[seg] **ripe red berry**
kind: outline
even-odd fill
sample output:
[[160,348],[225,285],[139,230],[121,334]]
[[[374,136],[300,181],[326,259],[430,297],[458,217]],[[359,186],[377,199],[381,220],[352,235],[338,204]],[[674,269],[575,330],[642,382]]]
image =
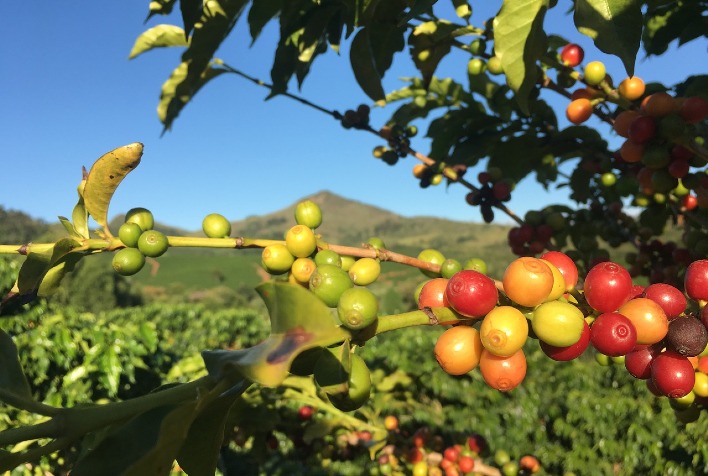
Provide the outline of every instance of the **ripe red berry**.
[[704,259],[695,261],[689,265],[686,271],[684,282],[685,291],[689,297],[695,300],[708,300],[708,259]]
[[684,311],[687,305],[687,301],[683,293],[675,287],[668,284],[660,283],[656,283],[648,286],[644,291],[644,296],[655,302],[661,306],[669,320],[676,318]]
[[561,51],[560,57],[562,62],[567,66],[574,67],[580,64],[584,58],[584,51],[582,47],[574,43],[570,43],[565,46]]
[[615,311],[628,299],[632,286],[632,280],[628,271],[623,267],[616,263],[607,261],[595,265],[588,273],[585,279],[584,286],[584,291],[585,297],[589,305],[594,309],[602,313]]
[[686,98],[681,107],[679,114],[686,122],[694,124],[703,120],[708,114],[708,101],[698,96],[694,96]]
[[673,398],[679,398],[688,394],[693,388],[695,381],[695,372],[689,359],[675,352],[667,350],[656,356],[651,365],[651,380],[661,394]]
[[641,115],[631,122],[628,129],[628,138],[633,142],[637,144],[643,144],[647,142],[656,135],[657,128],[655,120],[652,117]]
[[630,352],[635,346],[637,342],[637,332],[631,321],[626,317],[621,314],[614,312],[609,312],[602,314],[595,319],[590,329],[591,333],[590,338],[594,347],[600,352],[611,357],[624,355]]
[[306,421],[311,419],[314,413],[314,409],[312,406],[308,405],[304,405],[298,409],[298,418],[302,421]]
[[540,343],[540,347],[545,354],[552,359],[558,361],[567,361],[572,360],[580,356],[586,349],[589,345],[591,336],[590,327],[585,321],[584,323],[584,327],[579,340],[576,343],[566,347],[559,347],[553,346],[541,340]]
[[651,376],[651,363],[656,356],[661,352],[661,345],[637,345],[633,350],[626,354],[624,363],[626,368],[631,375],[638,379],[649,379]]
[[473,270],[462,270],[452,276],[447,283],[445,294],[450,305],[454,310],[463,315],[469,317],[480,317],[485,315],[489,312],[496,306],[498,298],[498,291],[493,280],[485,275]]

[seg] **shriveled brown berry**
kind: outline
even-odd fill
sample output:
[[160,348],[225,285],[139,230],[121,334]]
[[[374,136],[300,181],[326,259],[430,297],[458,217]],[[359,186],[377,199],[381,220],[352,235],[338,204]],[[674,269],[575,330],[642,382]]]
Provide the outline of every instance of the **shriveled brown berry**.
[[689,357],[696,356],[702,352],[708,343],[708,331],[701,321],[692,316],[678,317],[670,322],[667,334],[665,340],[667,347],[674,350],[680,354]]

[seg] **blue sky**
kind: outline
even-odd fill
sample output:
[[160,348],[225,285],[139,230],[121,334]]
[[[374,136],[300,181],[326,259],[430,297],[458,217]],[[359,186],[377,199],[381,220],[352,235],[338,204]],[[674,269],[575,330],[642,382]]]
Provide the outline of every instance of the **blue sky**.
[[[179,116],[171,131],[164,134],[155,112],[161,85],[179,61],[180,49],[155,50],[129,62],[127,58],[135,39],[146,29],[159,23],[179,23],[178,11],[170,17],[155,17],[145,24],[148,0],[125,0],[120,2],[75,1],[7,2],[3,8],[4,23],[0,33],[0,57],[3,61],[0,79],[0,205],[53,222],[58,215],[70,215],[83,165],[89,167],[94,160],[113,148],[136,141],[146,144],[142,164],[121,183],[108,212],[112,216],[136,206],[149,207],[160,222],[196,231],[207,213],[218,212],[233,220],[281,209],[305,196],[327,189],[346,197],[379,206],[407,216],[430,215],[465,221],[480,221],[479,211],[465,204],[466,189],[458,185],[420,189],[410,171],[416,160],[410,157],[392,168],[373,158],[370,151],[382,141],[370,133],[344,129],[328,116],[281,96],[265,102],[267,91],[235,76],[225,74],[205,87]],[[342,111],[370,102],[357,86],[349,69],[348,54],[329,52],[318,59],[299,94],[327,108]],[[273,24],[251,48],[244,18],[216,55],[236,68],[267,81],[276,39]],[[658,60],[638,62],[636,74],[644,79],[672,83],[693,74],[705,72],[706,43],[702,39]],[[546,20],[547,28],[585,46],[586,60],[601,59],[616,80],[624,77],[619,60],[600,53],[588,39],[575,32],[562,4]],[[520,214],[549,202],[563,202],[567,198],[559,192],[547,194],[529,178],[518,186],[509,207]],[[383,80],[387,92],[403,85],[399,78],[411,73],[410,62],[402,57]],[[472,23],[478,25],[494,14],[501,2],[473,2]],[[441,72],[465,71],[465,60],[444,62]],[[386,110],[373,110],[372,125],[381,126],[390,113]],[[411,145],[425,154],[430,147],[422,133]],[[566,100],[559,98],[555,102],[563,109]]]

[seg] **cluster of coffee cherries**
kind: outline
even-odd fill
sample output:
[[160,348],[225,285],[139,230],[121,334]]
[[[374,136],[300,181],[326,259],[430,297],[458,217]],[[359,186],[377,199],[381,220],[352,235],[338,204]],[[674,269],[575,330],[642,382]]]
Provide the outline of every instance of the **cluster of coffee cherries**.
[[380,129],[379,136],[387,140],[387,144],[376,146],[373,151],[373,156],[384,161],[387,165],[394,165],[398,162],[399,158],[405,158],[408,154],[410,150],[410,139],[416,136],[418,132],[417,126],[409,125],[405,127],[395,124],[391,126],[387,125]]
[[112,267],[119,275],[128,276],[138,273],[144,266],[146,262],[146,257],[155,258],[163,255],[167,250],[169,245],[167,237],[161,232],[153,229],[154,225],[154,217],[150,210],[140,207],[129,210],[126,215],[124,223],[119,227],[118,236],[125,247],[118,250],[114,255],[112,261]]
[[581,291],[577,288],[578,270],[573,260],[564,253],[550,250],[539,258],[521,257],[511,262],[504,272],[501,282],[496,282],[481,272],[469,269],[460,271],[447,278],[434,278],[424,283],[418,296],[419,309],[447,307],[455,311],[455,316],[443,324],[453,325],[439,336],[434,352],[442,369],[452,375],[462,375],[478,368],[485,382],[493,388],[503,391],[512,390],[524,380],[527,367],[523,347],[530,335],[538,340],[541,348],[552,360],[565,361],[577,358],[590,346],[603,355],[618,358],[624,356],[628,371],[636,378],[643,379],[655,395],[689,399],[696,410],[708,404],[708,375],[698,368],[698,357],[708,355],[708,308],[703,306],[708,299],[708,260],[695,261],[688,266],[684,281],[684,291],[667,284],[653,284],[645,288],[634,284],[627,269],[611,261],[600,262],[591,268],[585,277]]
[[[162,256],[167,250],[169,246],[169,240],[165,234],[153,228],[155,224],[152,212],[146,208],[136,207],[126,213],[124,223],[119,227],[118,236],[124,247],[118,250],[114,255],[112,262],[113,269],[120,275],[129,276],[138,273],[145,265],[147,257],[154,258]],[[207,237],[214,238],[221,238],[228,237],[231,232],[231,224],[223,215],[216,213],[208,214],[203,220],[202,228]]]
[[494,219],[494,212],[493,208],[500,203],[509,201],[511,198],[511,193],[514,185],[503,179],[501,170],[495,167],[491,167],[486,171],[480,172],[477,177],[481,187],[468,193],[465,198],[468,204],[472,206],[479,206],[481,215],[486,223],[491,223]]
[[356,110],[352,109],[348,109],[341,117],[341,124],[346,129],[366,129],[369,125],[370,117],[370,106],[361,103]]
[[384,424],[389,433],[389,444],[382,449],[377,465],[370,474],[383,475],[446,476],[455,476],[479,474],[499,474],[505,476],[531,475],[539,472],[542,468],[539,459],[532,455],[524,455],[514,461],[506,450],[500,449],[492,454],[487,441],[482,435],[475,433],[455,439],[446,438],[433,432],[428,426],[420,426],[411,431],[399,427],[398,418],[392,414],[385,417]]

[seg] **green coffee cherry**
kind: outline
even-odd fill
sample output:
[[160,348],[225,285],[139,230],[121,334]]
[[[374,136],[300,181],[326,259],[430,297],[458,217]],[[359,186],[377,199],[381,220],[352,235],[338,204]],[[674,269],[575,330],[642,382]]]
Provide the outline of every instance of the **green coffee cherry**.
[[320,226],[322,222],[322,212],[319,205],[310,200],[306,200],[297,204],[295,210],[295,217],[296,223],[314,229]]
[[[423,249],[419,254],[417,258],[422,261],[442,265],[446,258],[444,256],[440,251],[433,249]],[[429,270],[420,269],[422,273],[431,278],[440,277],[440,274]]]
[[337,312],[340,322],[346,327],[353,330],[358,330],[370,325],[376,320],[378,313],[378,301],[375,295],[369,289],[362,287],[353,287],[344,291],[340,297],[337,307]]
[[380,238],[376,237],[372,237],[367,240],[367,244],[371,246],[372,248],[377,250],[381,249],[385,249],[385,245],[384,241]]
[[479,258],[471,258],[464,263],[463,269],[476,271],[486,275],[488,270],[487,265],[485,261]]
[[353,286],[352,281],[347,273],[343,269],[333,265],[323,265],[317,267],[310,277],[309,286],[310,290],[325,303],[328,307],[335,308],[343,292]]
[[364,257],[354,262],[348,271],[349,276],[355,285],[366,286],[372,284],[379,276],[381,272],[381,267],[379,261],[373,258]]
[[454,274],[462,270],[462,264],[458,260],[447,258],[441,265],[441,276],[447,279],[451,278]]
[[274,244],[265,247],[262,252],[262,267],[269,273],[275,275],[283,274],[290,270],[295,260],[294,256],[291,254],[286,246],[282,244]]
[[355,262],[356,260],[354,257],[350,256],[341,256],[341,267],[344,271],[348,271]]
[[347,412],[356,410],[366,403],[370,397],[371,387],[372,385],[370,372],[364,360],[356,354],[351,354],[351,370],[348,381],[348,392],[345,394],[336,394],[330,396],[330,400],[333,405],[340,410]]
[[125,219],[125,223],[135,223],[140,226],[141,230],[145,231],[150,230],[154,227],[154,218],[152,212],[145,208],[139,207],[130,209],[126,214]]
[[211,213],[204,217],[202,224],[202,229],[206,236],[210,238],[221,238],[228,237],[231,232],[231,223],[223,215],[216,213]]
[[167,237],[162,233],[156,230],[143,231],[138,240],[137,246],[141,253],[148,257],[152,257],[155,258],[160,256],[165,253],[169,246]]
[[136,248],[137,246],[138,240],[143,231],[138,224],[134,223],[123,223],[120,227],[118,233],[119,238],[127,247]]
[[342,260],[339,254],[331,250],[326,249],[322,249],[317,252],[314,257],[315,265],[320,266],[326,264],[334,265],[341,268],[342,266]]
[[308,257],[314,253],[317,248],[317,239],[312,229],[304,225],[295,225],[289,229],[285,236],[286,246],[289,252],[294,256],[300,258]]
[[133,275],[140,271],[145,264],[145,257],[137,248],[123,248],[115,253],[112,260],[112,268],[119,274],[125,276]]

